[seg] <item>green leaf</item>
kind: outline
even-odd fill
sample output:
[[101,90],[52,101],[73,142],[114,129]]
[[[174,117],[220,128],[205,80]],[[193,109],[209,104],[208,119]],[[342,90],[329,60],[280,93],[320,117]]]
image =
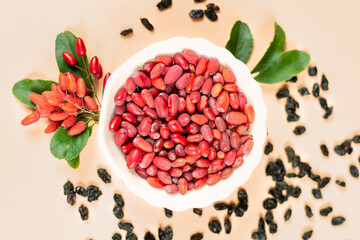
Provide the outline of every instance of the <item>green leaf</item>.
[[226,45],[226,49],[227,49],[238,59],[245,63],[248,61],[252,51],[253,47],[253,38],[251,34],[250,30],[247,24],[240,21],[237,21],[234,25],[231,31],[230,38]]
[[61,159],[71,160],[77,157],[86,145],[91,134],[92,130],[92,126],[85,128],[85,131],[78,135],[74,136],[69,136],[67,133],[67,129],[63,129],[62,127],[59,127],[53,136],[50,143],[50,150],[54,157]]
[[292,50],[281,54],[270,66],[256,76],[255,79],[259,82],[270,84],[279,82],[287,80],[296,75],[302,71],[306,68],[310,61],[310,56],[306,52],[297,50]]
[[[55,50],[56,60],[58,65],[59,71],[63,73],[68,72],[70,72],[74,74],[79,77],[82,77],[84,80],[87,88],[91,89],[91,86],[87,75],[86,72],[74,67],[70,67],[65,61],[62,56],[62,53],[65,51],[70,53],[75,56],[77,60],[78,64],[77,64],[80,68],[85,69],[85,65],[83,59],[82,61],[82,57],[78,56],[76,52],[76,42],[77,38],[74,34],[69,31],[65,31],[65,32],[58,34],[56,39],[55,46]],[[86,54],[84,57],[86,65],[87,68],[88,64],[89,66],[88,61]],[[91,81],[93,81],[91,76],[90,74]]]
[[35,108],[35,104],[30,101],[28,95],[33,92],[39,94],[40,94],[44,91],[50,91],[51,89],[51,84],[56,82],[48,80],[42,80],[36,79],[38,80],[27,79],[23,79],[14,84],[12,91],[13,95],[21,102],[26,105],[32,108]]
[[75,157],[74,159],[66,160],[69,166],[73,168],[73,169],[77,169],[79,167],[80,163],[80,156]]
[[274,37],[267,50],[262,58],[252,71],[251,73],[261,72],[267,68],[280,56],[282,51],[284,51],[286,38],[283,30],[276,22],[275,25],[275,30]]

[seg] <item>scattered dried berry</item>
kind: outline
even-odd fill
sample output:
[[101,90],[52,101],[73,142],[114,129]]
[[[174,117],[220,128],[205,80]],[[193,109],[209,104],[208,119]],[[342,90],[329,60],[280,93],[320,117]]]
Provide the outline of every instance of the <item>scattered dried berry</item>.
[[350,171],[351,176],[355,178],[358,178],[359,176],[359,172],[358,168],[354,165],[351,165],[349,169]]
[[328,81],[325,75],[323,73],[321,81],[321,88],[325,91],[327,91],[329,89],[328,85],[329,85]]
[[265,171],[267,176],[272,176],[274,182],[275,181],[281,181],[283,180],[286,173],[285,168],[281,160],[282,159],[277,159],[275,163],[274,161],[269,162],[267,166]]
[[202,216],[202,209],[197,208],[193,208],[193,212],[199,216]]
[[313,67],[309,67],[308,70],[308,74],[311,76],[316,76],[317,74],[317,67],[315,66]]
[[277,201],[273,198],[268,198],[264,200],[263,205],[264,209],[268,210],[275,209],[277,206]]
[[273,223],[274,217],[273,215],[272,212],[268,211],[265,216],[265,222],[269,225],[272,221]]
[[228,206],[227,215],[230,217],[234,211],[236,207],[237,206],[233,203],[230,203]]
[[321,147],[320,148],[323,155],[327,157],[329,156],[329,152],[327,146],[324,144],[323,144],[319,146]]
[[127,232],[126,237],[125,239],[128,240],[138,240],[137,236],[133,233],[131,232]]
[[87,188],[86,192],[87,191],[88,202],[90,202],[98,200],[98,199],[102,194],[101,190],[99,190],[99,188],[93,185],[91,185]]
[[275,223],[273,222],[269,224],[269,231],[271,234],[275,234],[276,233],[278,229],[278,225]]
[[226,234],[230,234],[232,226],[230,221],[229,218],[225,218],[224,222],[224,226],[225,232]]
[[207,0],[193,0],[197,3],[200,3],[205,1]]
[[63,186],[64,195],[68,195],[74,193],[74,188],[73,184],[69,181],[67,181]]
[[288,178],[293,178],[297,177],[296,173],[287,173],[286,176]]
[[333,107],[329,107],[328,109],[327,107],[325,114],[323,116],[324,119],[328,119],[330,115],[331,116],[333,112]]
[[114,216],[118,219],[123,219],[124,215],[122,208],[118,205],[115,205],[114,209],[113,207],[113,212]]
[[330,214],[333,210],[333,208],[329,206],[330,207],[328,207],[321,209],[320,210],[320,214],[321,216],[325,216],[325,217],[329,215],[327,214]]
[[164,207],[165,216],[169,218],[172,218],[173,214],[172,210],[165,208]]
[[173,231],[171,227],[166,227],[163,231],[160,227],[158,230],[158,234],[159,240],[172,240],[173,238]]
[[276,98],[278,99],[285,98],[289,96],[289,92],[288,88],[283,88],[279,90],[276,94]]
[[265,147],[264,149],[264,153],[265,155],[269,155],[273,150],[273,144],[270,142],[268,142]]
[[284,220],[287,221],[291,218],[292,213],[292,209],[288,208],[290,209],[287,209],[284,215]]
[[75,189],[75,192],[79,195],[83,197],[87,197],[87,193],[85,188],[81,186],[77,186]]
[[336,184],[342,187],[346,187],[346,183],[344,181],[336,180]]
[[144,235],[144,240],[156,240],[155,236],[150,232],[149,231],[145,233],[147,234]]
[[292,78],[286,81],[287,82],[289,82],[296,83],[298,79],[297,80],[297,76],[293,76]]
[[88,208],[86,206],[82,205],[79,207],[79,211],[81,218],[83,221],[88,220],[89,214]]
[[307,217],[309,218],[313,217],[313,214],[311,209],[307,204],[305,207],[305,212]]
[[237,197],[240,202],[246,204],[248,203],[248,197],[246,191],[244,189],[240,189],[238,192]]
[[122,238],[122,237],[119,233],[115,233],[114,235],[113,233],[112,240],[121,240]]
[[111,177],[106,170],[106,169],[101,168],[97,170],[98,175],[103,182],[106,183],[111,183]]
[[265,223],[263,218],[261,217],[259,218],[258,227],[258,232],[261,233],[265,233]]
[[313,96],[317,98],[318,96],[319,98],[319,84],[317,83],[316,82],[313,86],[312,92]]
[[123,208],[125,204],[123,199],[121,195],[122,194],[115,193],[113,197],[114,200],[116,204],[120,206],[122,208]]
[[168,8],[171,7],[172,4],[172,0],[162,0],[155,6],[157,6],[159,10],[163,10]]
[[133,29],[131,28],[127,28],[129,29],[125,29],[120,32],[120,35],[125,36],[129,35],[129,34],[133,33]]
[[360,143],[360,135],[355,135],[352,140],[353,142],[357,144],[358,143]]
[[319,178],[321,179],[317,180],[318,186],[319,189],[323,188],[330,182],[331,178],[330,177],[327,177],[323,178]]
[[194,9],[190,11],[189,14],[190,18],[194,19],[198,19],[203,18],[204,14],[204,11],[201,9]]
[[242,217],[247,210],[248,209],[248,205],[246,204],[244,204],[240,202],[237,206],[236,204],[235,211],[235,215],[238,217]]
[[203,235],[202,233],[194,233],[196,234],[191,235],[190,240],[202,240],[204,236]]
[[222,228],[220,222],[217,220],[211,220],[208,224],[209,230],[214,233],[219,234],[221,232]]
[[285,106],[285,110],[288,116],[287,117],[287,121],[290,122],[295,122],[299,120],[300,116],[299,117],[296,113],[296,109],[299,108],[299,104],[293,97],[289,96],[287,99],[287,102]]
[[313,233],[313,230],[311,230],[306,232],[302,235],[302,239],[304,240],[306,240],[310,239]]
[[219,11],[220,10],[219,6],[218,6],[213,3],[210,3],[206,5],[207,9],[209,9],[213,11]]
[[293,133],[296,135],[302,135],[306,130],[307,129],[303,126],[298,126],[294,129]]
[[120,229],[124,230],[128,232],[132,232],[134,228],[132,224],[128,222],[119,222],[118,225],[119,229]]
[[319,100],[320,105],[322,109],[327,110],[328,108],[327,100],[324,98],[320,97]]
[[322,199],[322,194],[320,190],[321,189],[312,189],[312,193],[315,199]]
[[334,147],[334,149],[335,153],[339,155],[340,156],[344,156],[346,153],[345,148],[340,145],[338,145]]
[[209,20],[214,21],[216,21],[218,18],[217,14],[213,11],[211,9],[207,9],[206,11],[205,9],[205,14]]
[[301,96],[310,95],[310,93],[306,87],[301,87],[303,88],[298,89],[298,91]]
[[140,18],[141,22],[149,31],[153,31],[154,29],[153,25],[151,24],[147,18]]
[[218,203],[214,204],[215,211],[216,210],[224,210],[228,208],[228,204],[224,203]]
[[71,206],[75,205],[76,201],[76,196],[74,191],[72,194],[71,192],[68,196],[67,194],[67,203],[71,205]]
[[345,221],[345,218],[340,216],[332,218],[331,224],[334,226],[342,225]]

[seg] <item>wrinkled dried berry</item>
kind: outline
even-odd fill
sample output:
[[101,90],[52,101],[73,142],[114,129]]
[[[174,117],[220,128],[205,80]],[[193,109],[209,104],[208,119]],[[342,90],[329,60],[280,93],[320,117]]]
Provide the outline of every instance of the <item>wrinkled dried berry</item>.
[[322,178],[317,181],[319,189],[323,188],[330,182],[331,178],[329,177],[324,177],[326,178]]
[[298,89],[298,91],[301,96],[310,95],[310,93],[306,87],[301,87],[303,88]]
[[134,228],[132,224],[128,222],[119,222],[118,225],[119,229],[120,229],[124,230],[128,232],[132,232]]
[[244,204],[247,204],[248,202],[248,196],[245,190],[241,189],[240,189],[237,194],[237,197],[240,202]]
[[215,211],[216,210],[224,210],[228,208],[228,204],[224,203],[218,203],[214,204]]
[[247,210],[248,209],[248,205],[246,204],[244,204],[240,202],[237,206],[236,204],[235,211],[235,215],[238,217],[242,217]]
[[309,67],[308,70],[308,74],[311,76],[316,76],[317,74],[317,67],[315,66],[313,67]]
[[68,195],[73,193],[74,192],[74,188],[73,184],[69,181],[67,181],[63,186],[64,195]]
[[284,215],[284,220],[287,221],[291,218],[292,213],[292,209],[288,208],[290,209],[287,209]]
[[312,193],[315,199],[322,199],[322,194],[320,190],[318,189],[312,189]]
[[197,3],[200,3],[205,1],[207,0],[193,0]]
[[220,10],[219,6],[218,6],[213,3],[210,3],[206,5],[207,9],[209,9],[213,11],[219,11]]
[[221,232],[222,228],[220,222],[217,220],[211,220],[208,224],[209,230],[214,233],[219,234]]
[[214,21],[216,21],[218,18],[217,14],[213,11],[211,9],[207,9],[206,11],[205,9],[205,14],[209,20]]
[[122,208],[118,205],[115,205],[114,209],[113,207],[113,212],[114,216],[118,219],[123,219],[124,215]]
[[300,196],[302,191],[300,187],[296,186],[298,187],[295,187],[292,195],[291,196],[295,198],[299,198],[299,196]]
[[327,91],[329,89],[328,85],[329,85],[328,81],[325,75],[323,73],[321,81],[321,88],[325,91]]
[[155,6],[157,6],[159,10],[163,10],[168,8],[171,7],[172,3],[172,0],[162,0]]
[[127,28],[129,29],[125,29],[120,32],[120,35],[125,36],[129,35],[129,34],[133,33],[133,29],[131,28]]
[[75,189],[75,192],[79,195],[83,197],[87,197],[87,193],[85,188],[81,186],[77,186]]
[[307,217],[309,218],[313,217],[313,214],[311,209],[310,206],[306,205],[305,208],[305,212]]
[[278,225],[275,223],[273,222],[269,224],[269,231],[271,234],[275,234],[276,233],[278,229]]
[[269,155],[273,150],[273,144],[270,142],[268,142],[265,147],[264,149],[264,153],[265,155]]
[[98,169],[97,172],[97,173],[101,180],[105,183],[111,183],[111,177],[106,170],[107,169],[100,168],[102,169]]
[[355,178],[358,178],[359,176],[359,172],[358,168],[354,165],[351,165],[349,169],[350,171],[351,176]]
[[345,221],[345,218],[340,216],[332,218],[331,224],[334,226],[342,225]]
[[286,177],[290,178],[294,178],[297,177],[296,173],[288,173],[287,172]]
[[227,214],[229,217],[230,217],[234,211],[236,207],[237,206],[233,203],[231,203],[228,205]]
[[172,240],[173,238],[173,231],[171,227],[166,227],[163,231],[160,227],[158,230],[158,234],[159,240]]
[[336,184],[342,187],[346,187],[346,183],[344,181],[336,180]]
[[156,240],[155,236],[150,232],[149,231],[145,233],[147,234],[144,235],[144,240]]
[[275,209],[277,206],[277,201],[273,198],[268,198],[264,200],[263,205],[264,209],[268,210]]
[[278,99],[285,98],[289,96],[289,92],[288,88],[282,88],[284,89],[280,89],[276,94],[276,98]]
[[313,231],[314,230],[312,230],[305,232],[302,236],[302,238],[303,240],[307,240],[311,238]]
[[258,232],[261,233],[265,233],[265,223],[263,218],[261,217],[259,218],[258,227]]
[[329,206],[330,207],[328,207],[321,209],[320,210],[320,214],[321,216],[325,216],[325,217],[329,215],[327,214],[330,214],[333,210],[333,208]]
[[286,82],[290,82],[294,83],[297,82],[298,78],[297,80],[297,76],[293,76],[292,78],[286,81]]
[[317,83],[316,82],[313,86],[312,92],[313,96],[317,98],[318,96],[319,98],[319,84]]
[[114,200],[116,204],[120,206],[122,208],[123,208],[125,204],[123,199],[121,195],[122,194],[115,193],[113,197]]
[[335,153],[341,156],[344,156],[346,152],[344,148],[345,147],[343,147],[339,145],[335,146],[334,149]]
[[327,110],[328,108],[327,100],[324,98],[320,97],[319,100],[320,105],[322,109]]
[[88,202],[90,202],[98,200],[98,198],[102,195],[102,191],[97,187],[93,185],[91,185],[87,188],[86,192],[87,191]]
[[299,117],[296,113],[296,109],[299,108],[299,104],[293,97],[289,96],[287,99],[287,102],[285,106],[285,110],[288,116],[287,117],[287,121],[290,122],[295,122],[299,120],[300,116]]
[[226,234],[230,234],[232,226],[230,221],[229,218],[225,218],[224,222],[224,226],[225,232]]
[[154,29],[153,25],[151,24],[147,18],[140,18],[141,22],[149,31],[153,31]]
[[323,155],[327,157],[329,156],[329,152],[327,146],[324,144],[323,144],[319,146],[321,147],[320,148]]
[[293,131],[295,135],[302,135],[306,130],[307,129],[303,126],[298,126],[293,130],[295,131]]
[[355,135],[352,140],[354,143],[360,143],[360,135]]
[[204,14],[204,11],[201,9],[194,9],[190,11],[189,14],[190,18],[194,19],[198,19],[203,18]]
[[333,107],[329,107],[328,109],[327,107],[325,114],[323,116],[324,119],[327,119],[332,115],[333,111]]
[[79,211],[81,218],[83,221],[88,220],[89,214],[88,208],[86,206],[82,205],[79,207]]
[[258,240],[266,240],[267,238],[265,233],[255,232],[253,232],[251,237],[253,238],[251,239]]
[[119,233],[115,233],[114,235],[113,233],[112,240],[121,240],[122,238],[122,237]]
[[265,222],[269,225],[272,221],[273,223],[274,218],[273,213],[272,215],[272,211],[271,213],[270,211],[266,213],[265,218]]
[[202,216],[202,211],[203,213],[202,209],[197,208],[193,208],[193,212],[199,216]]
[[282,190],[276,188],[272,188],[269,190],[269,194],[273,196],[275,199],[279,201],[279,203],[282,203],[288,200],[288,196],[282,194]]
[[204,236],[203,235],[202,233],[194,233],[196,234],[191,235],[190,240],[202,240]]
[[287,117],[287,121],[290,122],[297,122],[299,120],[300,116],[295,113],[289,113]]
[[172,218],[173,214],[172,210],[165,208],[164,207],[165,216],[169,218]]
[[125,239],[128,240],[138,240],[137,236],[133,233],[131,232],[127,232],[126,237]]
[[74,191],[72,194],[71,192],[68,196],[67,194],[67,203],[71,205],[71,206],[75,205],[76,201],[76,196]]

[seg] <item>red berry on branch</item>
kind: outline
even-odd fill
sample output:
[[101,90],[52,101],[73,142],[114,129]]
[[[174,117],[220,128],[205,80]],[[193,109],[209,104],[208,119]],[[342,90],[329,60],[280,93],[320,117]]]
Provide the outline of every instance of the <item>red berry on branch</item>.
[[49,125],[46,128],[44,132],[45,133],[52,133],[56,131],[60,126],[61,122],[57,121],[50,121]]
[[99,70],[99,62],[97,57],[96,56],[94,57],[90,60],[89,69],[92,74],[96,74]]
[[62,54],[63,58],[68,65],[72,67],[76,65],[77,64],[77,60],[71,53],[64,51]]
[[111,73],[107,73],[104,77],[103,82],[103,88],[104,90],[109,77],[111,76]]
[[38,112],[35,109],[31,114],[27,115],[21,122],[22,125],[25,126],[32,124],[38,121],[40,117]]
[[77,38],[76,43],[76,51],[79,56],[84,56],[86,53],[86,48],[84,42],[81,38]]
[[68,91],[72,93],[75,92],[76,92],[77,88],[76,80],[77,80],[75,75],[69,72],[67,74],[67,87]]
[[98,106],[94,99],[93,98],[89,96],[85,96],[84,99],[85,105],[88,109],[92,111],[96,111],[98,110]]
[[76,95],[81,98],[82,96],[83,98],[86,94],[86,89],[85,82],[83,78],[79,78],[77,81],[77,88]]
[[78,121],[77,123],[68,130],[68,135],[73,136],[77,135],[83,132],[86,128],[86,123],[83,121]]
[[101,65],[99,62],[98,67],[99,69],[97,73],[93,75],[96,76],[94,77],[101,78],[103,74],[103,70]]

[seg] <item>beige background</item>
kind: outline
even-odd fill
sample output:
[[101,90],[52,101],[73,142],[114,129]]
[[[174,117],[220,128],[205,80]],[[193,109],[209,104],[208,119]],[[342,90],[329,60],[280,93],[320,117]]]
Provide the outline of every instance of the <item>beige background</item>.
[[[125,218],[131,219],[140,240],[147,229],[156,234],[158,226],[173,225],[175,239],[188,239],[191,234],[198,231],[205,232],[205,239],[250,239],[251,232],[256,229],[259,216],[264,213],[261,204],[272,182],[264,173],[267,160],[279,157],[285,159],[283,145],[291,143],[303,159],[311,163],[318,174],[332,176],[332,182],[323,191],[324,200],[314,200],[310,193],[315,184],[307,179],[301,182],[303,193],[298,200],[291,199],[276,209],[275,218],[280,230],[274,235],[268,234],[268,239],[300,239],[303,231],[314,228],[313,239],[360,239],[360,229],[358,225],[359,205],[358,201],[360,182],[348,176],[350,162],[358,166],[359,146],[354,146],[354,154],[340,158],[331,150],[330,159],[323,159],[319,149],[320,142],[324,142],[331,148],[345,138],[360,132],[358,119],[360,115],[358,104],[360,100],[359,57],[360,51],[359,4],[356,0],[339,1],[329,0],[313,1],[309,0],[297,1],[257,1],[213,1],[220,5],[219,21],[211,23],[206,19],[195,23],[187,16],[191,8],[204,8],[204,4],[194,4],[192,0],[174,0],[172,8],[160,13],[155,6],[158,0],[128,1],[118,0],[98,1],[92,0],[64,1],[7,1],[1,0],[0,5],[1,36],[0,40],[1,92],[2,112],[0,120],[2,138],[0,148],[2,155],[0,174],[0,239],[109,239],[117,229],[117,221],[112,214],[114,191],[121,192],[126,201]],[[300,97],[296,90],[302,86],[311,87],[315,80],[304,74],[298,84],[289,84],[291,93],[300,103],[301,123],[307,127],[307,132],[302,136],[293,136],[292,131],[296,124],[286,124],[284,110],[285,100],[276,101],[274,94],[283,84],[268,86],[262,85],[268,109],[268,124],[269,138],[274,144],[275,150],[269,159],[265,157],[245,187],[249,195],[250,207],[244,218],[231,217],[233,229],[230,235],[209,233],[207,225],[209,218],[216,215],[223,222],[225,213],[214,211],[213,207],[206,207],[201,218],[189,211],[175,213],[172,219],[164,218],[163,209],[152,207],[129,192],[113,173],[113,184],[105,185],[97,178],[96,169],[107,166],[97,145],[97,128],[83,154],[79,170],[72,170],[63,162],[53,158],[48,147],[51,136],[44,135],[45,122],[24,128],[19,123],[29,111],[12,96],[11,89],[15,82],[25,77],[51,79],[57,79],[58,72],[54,56],[54,41],[57,34],[65,30],[70,30],[85,39],[90,56],[98,55],[106,71],[112,71],[133,54],[154,42],[175,36],[202,37],[224,47],[233,23],[239,19],[248,23],[255,40],[254,52],[248,64],[253,67],[270,42],[273,34],[273,24],[276,20],[286,31],[289,46],[307,50],[311,55],[313,64],[317,65],[320,73],[325,72],[330,82],[330,91],[323,94],[334,107],[334,115],[327,121],[323,121],[320,106],[312,97]],[[62,193],[62,186],[68,179],[80,185],[100,184],[103,194],[99,201],[90,204],[80,197],[75,207],[68,205]],[[328,204],[334,207],[333,215],[343,215],[348,219],[344,225],[335,228],[330,225],[331,218],[319,217],[318,209]],[[83,202],[90,208],[90,221],[81,222],[77,208]],[[155,27],[155,31],[151,34],[140,24],[139,17],[148,17]],[[314,217],[310,220],[306,218],[303,209],[305,202],[313,207]],[[134,35],[125,39],[119,36],[120,30],[133,26]],[[293,207],[293,216],[290,222],[284,224],[283,213],[289,207]],[[336,177],[347,181],[347,189],[341,189],[333,183]],[[235,193],[225,201],[236,201]]]

